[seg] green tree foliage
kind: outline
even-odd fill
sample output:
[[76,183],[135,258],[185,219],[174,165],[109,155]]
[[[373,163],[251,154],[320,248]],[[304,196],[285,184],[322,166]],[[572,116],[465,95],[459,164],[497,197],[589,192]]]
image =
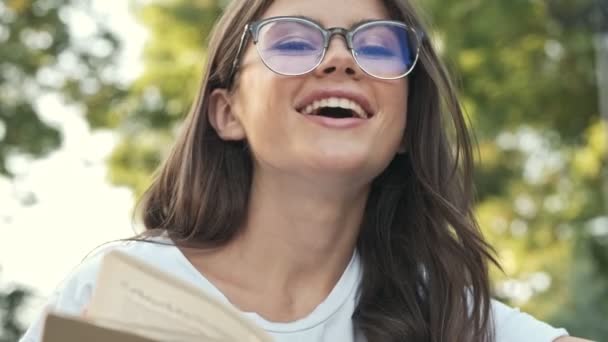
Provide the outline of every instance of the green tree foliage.
[[[70,32],[69,21],[76,14],[87,13],[90,9],[87,1],[57,0],[8,0],[0,2],[0,175],[11,175],[5,161],[13,154],[23,154],[39,157],[55,149],[61,142],[60,131],[40,118],[37,102],[41,95],[51,93],[57,94],[68,103],[82,104],[93,127],[110,126],[115,124],[107,114],[107,108],[120,98],[124,92],[117,85],[113,75],[116,53],[119,46],[118,41],[108,29],[97,22],[97,31],[84,41],[77,41]],[[52,113],[59,117],[62,113]],[[73,24],[78,25],[78,21],[74,20]],[[76,31],[82,28],[74,27]]]
[[24,331],[24,328],[18,320],[18,314],[23,305],[30,294],[29,292],[23,289],[14,289],[4,293],[0,292],[0,342],[16,342]]
[[200,81],[201,72],[206,56],[205,51],[206,41],[215,20],[220,13],[223,2],[218,0],[192,1],[188,0],[154,1],[139,8],[137,12],[138,16],[151,32],[150,40],[145,49],[144,62],[146,67],[144,73],[133,85],[129,92],[129,97],[119,113],[122,124],[120,128],[124,139],[114,152],[111,162],[111,177],[116,184],[131,186],[140,195],[149,183],[151,173],[158,165],[171,143],[182,119],[189,109]]
[[601,27],[596,3],[587,0],[569,1],[466,1],[426,0],[426,5],[435,24],[435,41],[459,78],[464,101],[479,143],[479,153],[477,181],[479,205],[477,210],[482,228],[496,247],[506,273],[494,272],[494,278],[498,295],[515,305],[519,305],[538,316],[569,327],[572,333],[600,340],[608,338],[608,331],[601,321],[608,316],[608,270],[607,266],[608,244],[606,212],[608,208],[603,188],[602,171],[608,164],[608,127],[599,116],[593,38],[594,31]]

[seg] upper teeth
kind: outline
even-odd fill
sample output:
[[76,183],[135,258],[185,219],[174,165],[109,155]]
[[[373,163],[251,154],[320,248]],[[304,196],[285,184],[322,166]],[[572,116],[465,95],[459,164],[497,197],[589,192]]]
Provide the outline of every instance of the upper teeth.
[[312,103],[305,108],[302,113],[306,115],[309,115],[316,111],[317,109],[326,107],[337,108],[341,108],[354,111],[358,117],[363,118],[367,118],[367,115],[364,109],[358,104],[350,99],[334,97],[330,97],[325,99],[317,100]]

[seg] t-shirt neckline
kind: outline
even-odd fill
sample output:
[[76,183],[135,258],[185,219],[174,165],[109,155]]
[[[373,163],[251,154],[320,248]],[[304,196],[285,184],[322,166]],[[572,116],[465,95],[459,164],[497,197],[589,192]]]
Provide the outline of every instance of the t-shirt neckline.
[[345,270],[332,290],[325,300],[318,305],[311,313],[304,317],[295,321],[289,322],[274,322],[266,319],[255,312],[245,312],[237,309],[221,291],[198,270],[192,264],[177,246],[173,245],[173,249],[175,256],[186,269],[199,283],[198,285],[211,295],[225,303],[229,304],[266,331],[276,333],[293,333],[313,328],[331,318],[349,299],[354,297],[360,281],[361,273],[361,267],[358,252],[355,250]]

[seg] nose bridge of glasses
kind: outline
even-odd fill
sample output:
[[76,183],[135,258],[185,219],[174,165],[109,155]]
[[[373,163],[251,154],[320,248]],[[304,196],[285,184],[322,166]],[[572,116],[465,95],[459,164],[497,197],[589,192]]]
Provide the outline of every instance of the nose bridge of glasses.
[[351,44],[348,37],[348,30],[343,28],[338,27],[335,27],[327,29],[327,38],[325,44],[326,44],[325,48],[328,49],[335,35],[336,36],[342,36],[344,42],[346,47],[348,50],[352,49]]

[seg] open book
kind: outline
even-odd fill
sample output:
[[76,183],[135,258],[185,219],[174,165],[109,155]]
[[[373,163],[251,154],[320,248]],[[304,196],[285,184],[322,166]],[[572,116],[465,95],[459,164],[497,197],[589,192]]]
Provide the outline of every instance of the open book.
[[62,315],[51,313],[47,316],[43,332],[43,342],[93,342],[100,341],[123,342],[157,342],[161,341],[180,342],[272,342],[271,337],[244,317],[235,309],[207,295],[194,286],[171,276],[133,257],[118,251],[111,251],[103,258],[95,289],[85,318]]

